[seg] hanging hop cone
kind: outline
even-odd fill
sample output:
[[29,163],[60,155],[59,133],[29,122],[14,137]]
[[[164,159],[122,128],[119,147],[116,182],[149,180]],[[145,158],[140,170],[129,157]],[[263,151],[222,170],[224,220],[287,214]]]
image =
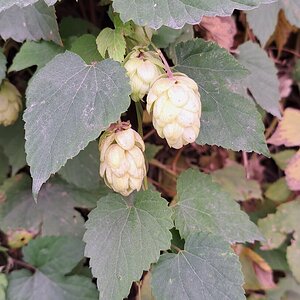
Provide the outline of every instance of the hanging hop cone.
[[6,80],[4,80],[0,88],[0,125],[8,126],[9,125],[13,124],[18,118],[19,113],[22,107],[21,95],[17,89],[16,87]]
[[130,128],[130,124],[123,122],[124,123],[113,124],[104,134],[99,143],[100,157],[100,176],[104,178],[105,184],[115,191],[125,196],[127,196],[135,190],[140,190],[146,173],[145,159],[143,153],[145,150],[145,146],[143,140],[137,132]]
[[152,119],[154,127],[157,131],[159,136],[166,139],[169,146],[178,149],[189,143],[194,142],[199,135],[200,127],[201,106],[200,95],[197,84],[185,74],[177,73],[172,78],[168,78],[166,74],[160,77],[151,85],[147,99],[147,111],[150,113],[154,113]]
[[124,66],[130,79],[130,83],[132,91],[131,97],[136,102],[140,100],[148,93],[151,83],[159,76],[164,73],[164,66],[161,61],[158,54],[153,51],[146,51],[146,48],[139,47],[135,47],[133,51],[129,53],[124,62]]

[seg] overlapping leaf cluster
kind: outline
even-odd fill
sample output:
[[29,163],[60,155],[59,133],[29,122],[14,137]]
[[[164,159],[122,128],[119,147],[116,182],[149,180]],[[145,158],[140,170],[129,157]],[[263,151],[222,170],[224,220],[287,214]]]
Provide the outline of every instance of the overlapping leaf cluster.
[[[215,43],[194,37],[193,24],[198,24],[204,16],[230,16],[234,9],[253,10],[246,18],[263,45],[267,35],[257,32],[251,20],[269,5],[275,14],[283,7],[287,18],[293,25],[299,26],[297,17],[298,3],[291,1],[291,7],[283,1],[270,4],[273,0],[238,0],[210,1],[174,0],[130,1],[114,0],[108,12],[114,28],[100,28],[85,20],[68,17],[57,22],[55,0],[0,0],[0,37],[6,41],[0,53],[0,81],[29,73],[31,77],[26,88],[19,83],[24,93],[24,110],[16,123],[8,127],[0,126],[0,226],[7,238],[4,249],[0,248],[7,260],[19,264],[14,252],[22,253],[21,270],[9,266],[10,274],[0,277],[0,296],[6,292],[8,300],[38,299],[43,295],[44,299],[98,299],[113,300],[127,297],[133,282],[140,282],[145,271],[151,273],[152,292],[157,300],[179,299],[234,300],[244,299],[242,267],[232,248],[235,243],[251,243],[264,240],[259,229],[240,208],[238,202],[263,201],[264,197],[272,201],[273,209],[278,204],[277,212],[257,222],[267,239],[263,245],[269,249],[287,247],[287,268],[299,280],[298,256],[299,244],[296,212],[300,209],[292,191],[299,191],[298,153],[285,169],[287,183],[280,177],[280,198],[277,192],[279,182],[275,182],[264,192],[257,181],[247,179],[240,164],[230,163],[223,169],[208,175],[195,169],[189,169],[178,175],[175,170],[166,170],[177,177],[175,196],[170,203],[151,187],[126,197],[108,191],[99,178],[99,158],[97,140],[102,131],[121,118],[129,118],[131,108],[129,79],[122,64],[126,54],[136,45],[149,46],[151,39],[174,63],[173,70],[185,73],[198,84],[202,103],[201,130],[196,144],[218,146],[234,151],[253,152],[269,156],[264,134],[264,125],[258,106],[276,117],[281,117],[279,83],[274,62],[257,43],[247,42],[239,46],[236,57]],[[291,137],[300,135],[286,119],[290,110],[286,110],[282,122],[269,142],[277,145],[281,142],[287,146],[300,146],[278,141],[278,136]],[[293,283],[292,291],[299,292],[298,283],[288,276],[269,297],[287,294],[286,282]],[[258,266],[270,275],[272,269],[265,253],[266,264],[252,254],[255,277]],[[31,241],[21,250],[11,250],[13,242],[23,243],[21,232],[25,232]],[[12,40],[21,43],[13,59],[7,56]],[[150,162],[158,151],[146,143],[146,156]],[[292,235],[291,246],[284,243]],[[96,278],[98,291],[92,281],[92,277]],[[89,258],[90,273],[85,258]],[[260,218],[252,215],[254,221]]]

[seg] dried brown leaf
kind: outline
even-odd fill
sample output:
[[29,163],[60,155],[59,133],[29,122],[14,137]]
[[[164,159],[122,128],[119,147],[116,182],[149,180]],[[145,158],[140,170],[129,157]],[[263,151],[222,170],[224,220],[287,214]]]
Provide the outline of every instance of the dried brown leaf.
[[234,36],[236,35],[237,31],[236,25],[234,19],[231,17],[210,17],[204,16],[200,24],[200,26],[206,30],[206,39],[209,40],[213,41],[217,43],[222,47],[228,50],[229,50],[233,47],[234,41]]

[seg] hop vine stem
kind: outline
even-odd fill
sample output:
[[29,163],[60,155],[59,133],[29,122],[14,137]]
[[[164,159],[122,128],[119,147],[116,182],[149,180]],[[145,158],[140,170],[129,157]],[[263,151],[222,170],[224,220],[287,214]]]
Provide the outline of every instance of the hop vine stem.
[[151,43],[152,47],[153,47],[160,57],[165,67],[166,72],[168,77],[172,79],[174,78],[173,74],[169,65],[164,55],[161,50],[154,45],[152,41]]
[[174,78],[172,71],[169,65],[167,60],[161,50],[152,42],[147,33],[145,29],[146,28],[143,28],[145,35],[148,40],[150,44],[156,52],[157,52],[161,59],[165,67],[166,72],[168,77],[172,79]]

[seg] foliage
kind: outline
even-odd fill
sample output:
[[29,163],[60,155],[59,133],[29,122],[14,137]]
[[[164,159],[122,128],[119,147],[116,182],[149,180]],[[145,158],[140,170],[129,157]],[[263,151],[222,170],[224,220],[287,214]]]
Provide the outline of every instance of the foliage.
[[[299,238],[300,188],[300,49],[299,45],[300,7],[298,0],[210,0],[150,0],[90,0],[0,0],[0,117],[0,145],[0,299],[15,300],[89,300],[104,299],[181,300],[260,299],[275,300],[298,299],[300,294],[300,242]],[[5,86],[13,87],[3,92]]]

